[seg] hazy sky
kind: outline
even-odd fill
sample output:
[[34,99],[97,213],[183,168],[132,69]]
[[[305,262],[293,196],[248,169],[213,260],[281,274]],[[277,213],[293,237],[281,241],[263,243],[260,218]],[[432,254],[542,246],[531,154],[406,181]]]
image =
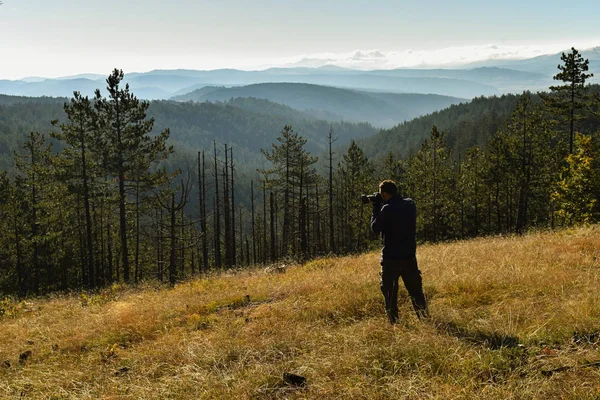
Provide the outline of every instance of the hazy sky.
[[573,46],[581,49],[600,45],[600,31],[598,24],[600,0],[561,1],[547,0],[460,1],[436,0],[407,1],[347,0],[173,0],[3,0],[0,11],[0,79],[13,79],[29,76],[53,77],[88,72],[107,74],[114,66],[129,72],[171,68],[210,69],[227,67],[251,69],[274,65],[288,65],[303,60],[302,65],[320,65],[326,62],[366,69],[405,66],[449,66],[490,57],[524,57],[554,52]]

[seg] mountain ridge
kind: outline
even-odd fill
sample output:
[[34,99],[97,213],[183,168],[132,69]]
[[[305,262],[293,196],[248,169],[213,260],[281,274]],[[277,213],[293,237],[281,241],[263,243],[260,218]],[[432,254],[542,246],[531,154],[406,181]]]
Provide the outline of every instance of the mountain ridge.
[[[504,68],[493,70],[495,74],[492,80],[488,80],[489,70],[473,68],[469,69],[399,69],[363,71],[328,65],[315,68],[300,67],[296,68],[270,68],[262,70],[250,71],[229,68],[212,70],[168,69],[159,69],[146,72],[133,72],[125,74],[125,81],[142,97],[149,99],[165,99],[188,92],[203,86],[240,86],[261,83],[303,83],[363,90],[401,93],[405,92],[425,94],[437,94],[465,98],[498,94],[508,91],[520,91],[525,88],[530,89],[545,85],[550,77],[532,72],[528,75],[522,71],[515,71]],[[36,96],[71,96],[75,90],[91,96],[95,87],[105,87],[104,80],[96,74],[83,73],[77,75],[54,78],[31,77],[20,80],[0,80],[0,93],[13,95]]]
[[225,101],[235,98],[260,98],[283,104],[321,119],[328,115],[327,119],[341,119],[352,122],[368,122],[376,126],[385,127],[390,127],[406,120],[466,101],[466,99],[436,95],[384,93],[370,92],[302,83],[264,83],[235,87],[206,86],[187,94],[174,97],[173,100],[202,102],[207,101]]

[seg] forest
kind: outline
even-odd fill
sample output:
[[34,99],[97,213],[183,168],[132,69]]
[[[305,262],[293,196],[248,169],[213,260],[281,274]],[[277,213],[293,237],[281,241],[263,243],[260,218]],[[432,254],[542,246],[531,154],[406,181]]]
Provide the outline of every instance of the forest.
[[[339,147],[343,125],[320,125],[314,129],[322,131],[319,144],[309,143],[319,139],[304,134],[308,129],[298,121],[283,122],[281,113],[267,128],[281,132],[275,143],[249,143],[245,149],[260,147],[261,166],[250,165],[225,136],[211,142],[207,135],[200,143],[201,148],[186,165],[170,162],[176,154],[170,133],[177,115],[167,116],[160,106],[171,107],[168,103],[149,103],[138,99],[123,82],[124,73],[116,68],[107,79],[106,97],[99,89],[91,99],[76,92],[64,104],[64,117],[60,117],[60,103],[52,103],[58,113],[35,114],[38,122],[45,118],[54,126],[50,136],[33,131],[14,154],[15,170],[0,174],[0,290],[8,295],[27,296],[79,288],[93,289],[117,282],[134,283],[150,279],[172,284],[195,275],[246,267],[306,260],[326,254],[355,254],[378,246],[377,238],[369,231],[370,208],[359,201],[360,195],[374,192],[381,179],[395,179],[403,196],[415,199],[418,211],[418,240],[424,243],[498,234],[521,234],[532,229],[544,229],[596,222],[600,216],[600,133],[598,129],[600,98],[596,87],[587,85],[589,64],[574,47],[560,59],[554,85],[546,93],[513,95],[489,99],[481,98],[385,130],[371,138]],[[179,121],[181,125],[211,124],[210,119]],[[197,106],[182,102],[181,109]],[[234,131],[233,122],[222,129]],[[202,107],[223,107],[206,103]],[[16,127],[11,138],[23,128]],[[359,131],[361,125],[348,125]],[[428,137],[421,137],[425,126]],[[448,118],[452,112],[460,118]]]
[[[332,125],[340,139],[339,144],[348,144],[353,137],[364,137],[373,135],[379,130],[366,123],[354,123],[320,120],[301,111],[266,100],[253,98],[237,98],[221,103],[198,103],[166,101],[153,101],[149,103],[147,115],[157,121],[150,135],[154,135],[169,127],[171,131],[170,140],[177,152],[171,156],[169,162],[180,167],[187,165],[189,156],[195,157],[195,152],[190,150],[210,147],[214,138],[236,147],[238,160],[258,167],[265,164],[259,150],[270,145],[276,133],[286,124],[292,125],[309,140],[308,147],[312,152],[324,151],[327,147],[324,136]],[[25,141],[26,132],[35,131],[48,136],[54,129],[50,122],[56,118],[63,123],[67,118],[62,105],[69,99],[41,97],[34,98],[0,95],[0,169],[14,170],[13,152],[19,150]],[[60,142],[49,138],[57,149],[61,146]]]

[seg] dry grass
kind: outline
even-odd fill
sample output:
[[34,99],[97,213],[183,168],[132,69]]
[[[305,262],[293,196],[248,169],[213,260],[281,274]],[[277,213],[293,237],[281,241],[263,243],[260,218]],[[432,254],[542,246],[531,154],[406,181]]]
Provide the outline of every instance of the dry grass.
[[[186,282],[173,289],[160,288],[130,289],[115,287],[93,296],[76,295],[19,303],[4,301],[0,307],[0,386],[0,398],[94,399],[303,398],[371,398],[375,399],[470,398],[503,399],[554,398],[600,398],[600,368],[589,363],[600,361],[600,227],[536,234],[525,237],[493,238],[419,247],[419,259],[433,319],[422,324],[412,315],[404,290],[401,295],[403,324],[391,328],[384,317],[378,283],[378,254],[318,260],[288,269],[285,274],[266,274],[260,270]],[[282,383],[283,371],[306,376],[307,387],[295,389]],[[28,350],[32,354],[21,364],[18,356]],[[569,368],[553,373],[543,373],[563,366]]]

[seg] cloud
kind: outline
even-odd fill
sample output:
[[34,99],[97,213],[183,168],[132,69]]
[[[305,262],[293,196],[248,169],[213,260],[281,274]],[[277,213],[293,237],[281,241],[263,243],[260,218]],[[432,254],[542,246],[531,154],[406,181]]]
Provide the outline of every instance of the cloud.
[[561,43],[534,45],[507,45],[491,44],[443,48],[430,50],[422,50],[408,49],[400,51],[384,51],[376,49],[361,49],[344,53],[327,53],[309,54],[282,60],[272,60],[271,65],[289,67],[296,66],[317,67],[325,65],[331,65],[362,70],[404,68],[447,68],[458,67],[472,63],[489,60],[515,60],[531,58],[546,54],[555,54],[569,48],[574,45],[580,49],[588,49],[598,45],[600,40],[572,44]]
[[374,60],[385,59],[387,55],[377,50],[364,51],[356,50],[351,58],[351,59],[357,61],[372,61]]

